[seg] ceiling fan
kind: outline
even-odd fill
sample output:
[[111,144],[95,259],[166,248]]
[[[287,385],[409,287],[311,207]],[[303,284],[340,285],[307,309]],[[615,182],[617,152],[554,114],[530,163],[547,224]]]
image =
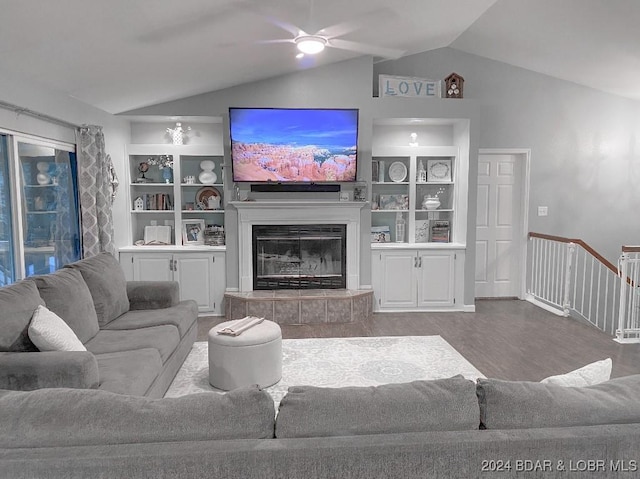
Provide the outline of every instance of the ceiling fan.
[[294,43],[301,54],[313,55],[322,52],[326,47],[346,50],[387,59],[397,59],[406,52],[403,50],[378,46],[346,40],[340,37],[363,26],[367,21],[372,22],[383,17],[388,18],[388,13],[386,9],[381,9],[362,15],[357,21],[346,22],[323,28],[312,34],[308,33],[295,25],[267,16],[268,21],[290,33],[293,37],[287,38],[261,41],[257,43],[267,44],[276,43]]

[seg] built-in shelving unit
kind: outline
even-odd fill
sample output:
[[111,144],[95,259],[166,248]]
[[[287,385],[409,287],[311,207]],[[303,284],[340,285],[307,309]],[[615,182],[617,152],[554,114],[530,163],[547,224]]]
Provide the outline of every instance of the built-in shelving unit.
[[[172,227],[172,238],[170,244],[178,246],[183,245],[182,230],[183,220],[204,220],[206,227],[215,226],[224,228],[224,207],[223,162],[224,154],[221,147],[196,145],[158,145],[136,144],[128,146],[129,175],[130,234],[132,244],[144,240],[144,227],[154,225],[168,225]],[[205,160],[213,163],[213,182],[204,183],[199,180],[202,172],[200,165]],[[162,161],[159,158],[167,158],[172,162],[171,175],[163,176],[167,169],[151,164],[145,172],[140,171],[140,164]],[[217,201],[206,202],[211,195],[217,197]],[[193,178],[193,183],[185,181],[189,177]]]
[[[468,136],[454,134],[460,129],[456,120],[400,118],[374,120],[371,190],[371,231],[372,284],[374,291],[374,309],[378,311],[396,311],[457,310],[462,308],[464,292],[464,267],[466,247],[466,237],[468,174]],[[405,227],[397,230],[396,223],[400,217]]]

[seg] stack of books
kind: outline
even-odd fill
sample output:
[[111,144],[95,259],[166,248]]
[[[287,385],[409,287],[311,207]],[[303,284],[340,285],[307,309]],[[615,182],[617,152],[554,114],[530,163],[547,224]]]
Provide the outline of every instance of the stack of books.
[[434,220],[431,229],[431,242],[439,242],[446,243],[450,241],[450,224],[448,220]]

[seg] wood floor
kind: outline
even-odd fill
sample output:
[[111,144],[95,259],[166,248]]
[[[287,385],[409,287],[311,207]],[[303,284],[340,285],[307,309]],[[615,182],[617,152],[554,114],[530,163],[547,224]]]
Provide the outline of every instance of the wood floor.
[[[389,336],[408,335],[440,335],[486,376],[501,379],[538,381],[545,377],[566,372],[600,359],[611,357],[613,362],[613,377],[640,373],[640,344],[619,344],[606,334],[589,325],[570,318],[557,316],[525,301],[513,300],[476,300],[476,313],[376,313],[366,322],[347,324],[282,325],[283,338],[342,337]],[[198,341],[206,340],[209,329],[225,319],[218,317],[204,317],[199,319]]]

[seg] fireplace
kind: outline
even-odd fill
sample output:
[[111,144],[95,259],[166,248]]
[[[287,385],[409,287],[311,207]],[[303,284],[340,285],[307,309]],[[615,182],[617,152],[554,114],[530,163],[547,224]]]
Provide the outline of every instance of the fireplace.
[[360,288],[359,274],[360,270],[360,244],[361,240],[360,229],[361,210],[366,202],[323,200],[264,200],[257,201],[236,201],[229,203],[238,211],[238,240],[237,244],[239,284],[239,293],[246,293],[254,291],[254,265],[252,247],[253,225],[291,225],[303,227],[319,225],[328,225],[332,226],[341,225],[346,227],[345,245],[346,253],[345,266],[343,270],[346,277],[346,290],[356,290]]
[[294,289],[334,289],[346,287],[346,224],[305,225],[256,225],[252,229],[253,290]]

